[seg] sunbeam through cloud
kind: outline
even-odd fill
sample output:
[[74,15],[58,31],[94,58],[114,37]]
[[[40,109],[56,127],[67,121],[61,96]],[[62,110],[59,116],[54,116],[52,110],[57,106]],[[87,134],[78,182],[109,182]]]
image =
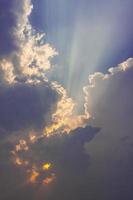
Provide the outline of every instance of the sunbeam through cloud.
[[0,23],[1,27],[0,36],[0,145],[1,149],[0,156],[0,200],[54,200],[100,200],[118,200],[133,199],[132,185],[133,183],[132,163],[133,153],[133,127],[132,123],[133,115],[133,67],[132,48],[131,43],[133,30],[131,26],[133,14],[131,9],[133,5],[132,0],[123,1],[115,0],[110,1],[86,0],[12,0],[0,0]]

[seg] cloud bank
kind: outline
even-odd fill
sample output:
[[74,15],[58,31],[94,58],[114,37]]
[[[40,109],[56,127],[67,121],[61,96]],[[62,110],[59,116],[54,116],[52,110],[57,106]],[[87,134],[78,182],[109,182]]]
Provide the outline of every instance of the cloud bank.
[[[133,195],[131,187],[133,175],[131,171],[133,165],[132,158],[133,148],[132,150],[133,138],[132,132],[133,130],[133,125],[132,121],[133,117],[133,86],[132,82],[133,74],[133,59],[130,58],[124,62],[113,68],[110,68],[106,74],[100,73],[96,73],[90,76],[89,77],[89,85],[86,87],[84,89],[86,97],[86,106],[88,110],[91,114],[94,119],[93,119],[91,124],[95,126],[101,127],[101,131],[93,141],[89,144],[87,148],[92,158],[92,165],[90,170],[91,178],[95,179],[93,187],[100,188],[100,193],[99,191],[100,198],[105,199],[132,199]],[[103,180],[103,186],[99,183]],[[97,195],[94,195],[96,199],[97,199]]]

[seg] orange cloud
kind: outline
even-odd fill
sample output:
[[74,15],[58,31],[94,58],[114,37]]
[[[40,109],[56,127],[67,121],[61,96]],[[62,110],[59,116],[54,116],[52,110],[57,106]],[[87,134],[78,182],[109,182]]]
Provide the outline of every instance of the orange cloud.
[[48,185],[52,183],[56,178],[55,174],[52,174],[52,175],[44,179],[42,183],[45,185]]

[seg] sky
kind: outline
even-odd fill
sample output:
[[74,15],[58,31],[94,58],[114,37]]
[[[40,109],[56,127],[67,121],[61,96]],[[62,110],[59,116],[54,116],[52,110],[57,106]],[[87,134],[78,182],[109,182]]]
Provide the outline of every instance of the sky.
[[0,117],[0,145],[1,149],[0,156],[0,200],[54,200],[116,200],[133,200],[133,194],[132,188],[133,180],[133,138],[132,134],[133,130],[133,51],[132,43],[133,37],[132,19],[133,17],[132,8],[133,4],[132,0],[105,0],[70,0],[10,0],[0,0]]
[[[58,69],[56,69],[53,76],[53,72],[51,77],[57,79],[64,84],[70,94],[77,97],[78,95],[77,89],[77,85],[78,77],[80,77],[80,90],[82,90],[82,88],[87,82],[88,74],[93,73],[96,71],[106,71],[110,67],[115,66],[120,63],[124,61],[128,58],[132,56],[132,50],[133,52],[132,43],[133,32],[132,25],[132,8],[133,4],[132,0],[115,0],[109,1],[103,0],[99,1],[95,0],[93,1],[89,0],[57,0],[53,2],[52,0],[42,0],[38,1],[33,1],[35,9],[35,12],[32,13],[32,19],[33,26],[46,33],[46,40],[56,48],[60,54],[57,58],[56,64]],[[59,70],[58,74],[57,70]]]

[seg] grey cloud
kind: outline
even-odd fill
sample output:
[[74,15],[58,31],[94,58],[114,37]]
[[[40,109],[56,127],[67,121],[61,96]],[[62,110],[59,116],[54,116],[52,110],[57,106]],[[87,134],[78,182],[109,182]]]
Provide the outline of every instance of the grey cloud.
[[[39,184],[32,186],[28,185],[24,185],[25,180],[26,178],[24,170],[20,168],[10,165],[6,163],[5,167],[4,169],[4,165],[0,165],[2,169],[3,173],[1,176],[3,181],[3,183],[0,188],[3,199],[9,200],[22,199],[28,200],[30,197],[34,200],[41,200],[45,198],[47,200],[60,199],[64,199],[62,200],[68,199],[72,200],[73,198],[79,200],[83,199],[87,200],[88,196],[91,191],[88,188],[88,177],[87,173],[90,162],[89,155],[85,152],[84,145],[86,142],[90,142],[99,131],[98,128],[87,127],[85,128],[79,128],[73,131],[72,131],[70,135],[64,135],[60,136],[58,135],[47,138],[40,139],[37,143],[31,146],[31,150],[28,156],[32,158],[37,165],[42,162],[50,160],[54,164],[53,169],[56,174],[56,180],[54,184],[47,187],[43,186],[43,187]],[[45,177],[45,173],[42,173],[39,179],[43,179]],[[11,179],[7,181],[8,177],[6,175],[6,170]],[[14,173],[16,174],[15,179],[12,178]],[[7,186],[9,191],[6,194]]]
[[45,126],[46,120],[48,113],[54,112],[53,111],[56,106],[56,102],[58,98],[58,96],[56,92],[49,87],[51,86],[46,85],[46,82],[44,85],[40,84],[36,85],[20,84],[16,83],[18,84],[8,87],[0,88],[0,128],[6,130],[4,131],[10,132],[28,129],[28,128],[39,129],[43,128]]
[[[101,131],[97,136],[87,147],[87,149],[92,159],[91,168],[89,172],[91,179],[95,180],[92,185],[93,188],[99,188],[100,191],[96,194],[93,195],[95,200],[98,195],[100,199],[107,199],[111,200],[116,199],[133,199],[133,193],[131,187],[130,187],[133,183],[133,175],[132,170],[133,164],[132,160],[133,156],[133,119],[133,86],[132,82],[133,78],[133,59],[131,58],[114,68],[110,68],[108,73],[105,74],[101,73],[96,73],[90,77],[90,81],[89,85],[85,88],[86,96],[86,105],[89,111],[94,118],[91,123],[95,126],[101,127]],[[101,185],[100,183],[104,183]]]

